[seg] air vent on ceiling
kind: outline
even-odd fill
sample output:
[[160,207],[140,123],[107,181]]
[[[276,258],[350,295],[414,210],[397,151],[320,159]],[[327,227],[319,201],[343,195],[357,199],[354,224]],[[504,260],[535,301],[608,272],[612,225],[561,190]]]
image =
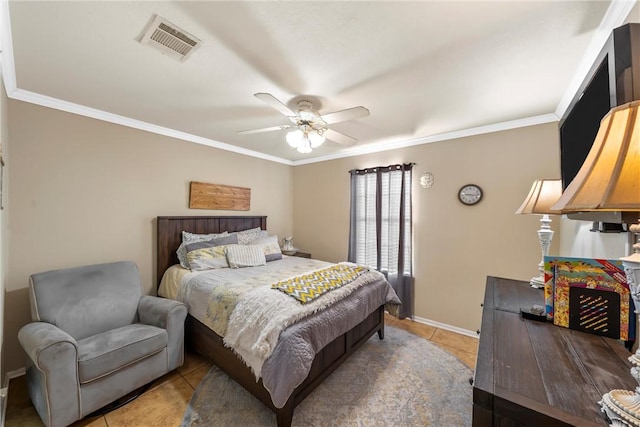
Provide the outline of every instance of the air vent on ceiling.
[[140,43],[146,44],[159,50],[163,53],[177,59],[183,63],[195,49],[200,46],[201,41],[159,16],[154,14],[142,33],[139,39]]

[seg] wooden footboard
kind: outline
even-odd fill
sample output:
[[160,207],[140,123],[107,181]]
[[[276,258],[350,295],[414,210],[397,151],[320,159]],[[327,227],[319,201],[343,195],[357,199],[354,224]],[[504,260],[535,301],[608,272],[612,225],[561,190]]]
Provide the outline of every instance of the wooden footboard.
[[381,306],[370,314],[366,319],[344,334],[338,337],[317,353],[308,376],[304,382],[296,388],[283,408],[277,408],[273,405],[270,395],[263,385],[261,380],[257,382],[251,370],[228,348],[224,346],[222,338],[198,320],[189,315],[186,324],[186,345],[210,360],[243,387],[276,413],[278,427],[290,427],[294,408],[357,349],[376,332],[382,340],[384,336],[384,306]]

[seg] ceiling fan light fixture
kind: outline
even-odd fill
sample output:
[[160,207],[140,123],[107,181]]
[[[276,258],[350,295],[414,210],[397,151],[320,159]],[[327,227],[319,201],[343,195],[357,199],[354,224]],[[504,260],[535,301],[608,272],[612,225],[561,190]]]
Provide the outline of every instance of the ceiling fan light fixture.
[[300,119],[304,121],[308,121],[310,122],[315,120],[315,119],[319,116],[312,111],[308,110],[300,110],[298,114]]
[[303,154],[307,154],[312,152],[312,148],[309,139],[305,138],[304,138],[301,144],[297,147],[297,151]]
[[298,129],[291,131],[286,134],[286,140],[289,145],[293,148],[297,148],[302,145],[303,139],[304,141],[304,136],[303,132],[299,129]]
[[307,154],[323,144],[327,138],[336,143],[348,145],[355,143],[356,139],[340,132],[329,128],[329,125],[368,116],[369,110],[361,106],[332,112],[321,115],[314,107],[313,103],[308,100],[299,100],[295,111],[286,104],[269,93],[260,92],[253,95],[288,118],[291,124],[237,132],[241,134],[253,134],[263,132],[291,129],[285,136],[285,140],[290,147],[297,149],[300,153]]
[[325,138],[322,134],[315,130],[312,131],[308,133],[308,138],[310,142],[310,146],[313,148],[316,148],[320,146],[324,143],[325,139]]

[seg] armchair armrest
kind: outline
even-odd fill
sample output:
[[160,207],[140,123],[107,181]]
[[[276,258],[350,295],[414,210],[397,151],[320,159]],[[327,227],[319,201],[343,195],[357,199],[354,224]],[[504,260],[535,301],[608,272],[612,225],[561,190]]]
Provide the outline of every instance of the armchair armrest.
[[145,295],[141,297],[138,307],[138,314],[141,323],[167,329],[170,321],[174,318],[183,323],[186,317],[187,311],[185,304],[181,302],[174,300],[158,297]]
[[162,328],[167,330],[168,338],[168,362],[169,370],[172,370],[183,364],[184,358],[184,324],[187,313],[187,309],[185,304],[181,302],[169,299],[146,295],[141,297],[138,307],[138,314],[141,323]]
[[27,354],[36,367],[41,370],[46,370],[47,365],[52,365],[51,361],[63,359],[56,357],[43,357],[46,356],[53,356],[61,352],[69,353],[70,362],[77,365],[77,343],[75,339],[65,332],[57,327],[51,324],[43,322],[34,322],[28,324],[21,328],[18,334],[19,341]]
[[27,369],[27,375],[30,387],[29,392],[32,402],[46,425],[67,425],[82,417],[80,405],[80,387],[78,375],[78,350],[76,340],[68,334],[54,325],[43,322],[33,322],[22,327],[18,334],[19,341],[31,361]]

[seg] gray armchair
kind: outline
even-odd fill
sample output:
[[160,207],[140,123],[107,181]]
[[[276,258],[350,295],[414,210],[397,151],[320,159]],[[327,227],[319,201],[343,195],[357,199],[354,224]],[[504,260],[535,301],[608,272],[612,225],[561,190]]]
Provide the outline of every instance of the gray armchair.
[[187,313],[185,305],[176,301],[144,295],[137,266],[132,261],[117,262],[51,271],[35,274],[30,277],[30,294],[32,323],[25,325],[19,332],[19,341],[28,355],[27,380],[30,397],[45,426],[66,426],[178,367],[183,364],[184,321]]

